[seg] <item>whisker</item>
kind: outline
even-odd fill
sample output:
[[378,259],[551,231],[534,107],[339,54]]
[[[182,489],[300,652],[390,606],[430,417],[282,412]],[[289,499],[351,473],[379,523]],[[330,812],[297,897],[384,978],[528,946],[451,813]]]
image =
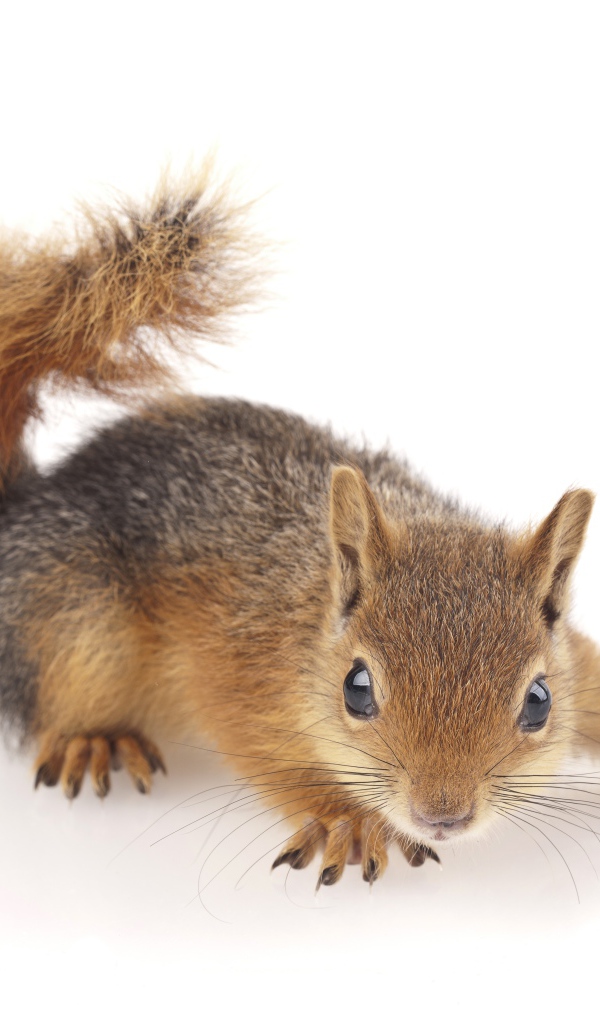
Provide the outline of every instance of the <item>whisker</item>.
[[[197,793],[187,797],[159,815],[156,819],[123,847],[108,863],[111,864],[144,835],[158,824],[162,819],[185,805],[188,801],[211,791],[215,791],[230,788],[234,784],[223,784],[199,791]],[[212,797],[206,797],[207,800]]]
[[554,700],[554,703],[558,703],[567,698],[568,697],[572,697],[585,692],[598,691],[600,687],[597,686],[593,687],[587,687],[569,692],[565,694],[560,696]]
[[[238,796],[233,803],[229,802],[222,807],[213,810],[173,830],[160,838],[153,841],[150,845],[154,846],[187,829],[186,835],[196,830],[193,826],[200,828],[208,823],[205,819],[212,820],[212,816],[220,814],[227,806],[231,810],[238,810],[260,800],[266,800],[273,796],[277,796],[285,792],[295,792],[302,789],[317,789],[324,786],[326,792],[321,794],[322,797],[328,793],[337,793],[339,785],[364,785],[367,789],[380,788],[381,784],[374,783],[326,782],[320,783],[308,782],[302,783],[294,782],[275,787],[266,791],[252,792],[243,796]],[[268,807],[261,813],[268,813],[270,808]]]
[[494,806],[494,810],[501,816],[507,819],[535,843],[542,853],[550,867],[552,867],[551,863],[545,850],[539,841],[533,836],[521,825],[520,826],[516,820],[514,820],[510,812],[505,810],[501,810],[496,806]]
[[[306,732],[306,729],[316,727],[322,722],[327,720],[330,716],[325,716],[308,726],[294,735],[284,740],[269,752],[268,756],[271,757],[278,751],[282,749],[285,745],[291,742],[299,735]],[[197,856],[206,845],[210,837],[218,826],[218,823],[227,811],[226,807],[213,824],[198,853]],[[239,788],[238,793],[242,793],[247,785],[243,785]],[[229,802],[230,805],[235,802],[232,797]]]
[[580,778],[595,777],[600,775],[600,771],[594,771],[596,772],[576,773],[546,773],[516,774],[492,776],[493,777],[504,779],[539,778],[543,779],[548,778],[556,779],[557,778]]
[[575,827],[584,827],[550,814],[545,814],[520,807],[521,813],[528,818],[534,817],[535,820],[542,821],[550,827],[555,829],[568,838],[580,848],[584,854],[596,876],[598,878],[597,872],[588,852],[582,844],[573,836],[568,832],[553,824],[548,818],[553,818],[569,824]]
[[[338,763],[330,761],[315,761],[306,759],[294,758],[272,758],[265,754],[260,755],[244,754],[237,752],[225,751],[213,748],[209,748],[186,742],[173,740],[169,742],[175,745],[183,746],[198,750],[236,758],[252,759],[262,761],[274,760],[286,763],[299,764],[322,765],[332,765],[337,767],[350,768],[357,767],[346,763]],[[367,753],[359,748],[353,747],[361,753]],[[312,738],[327,739],[323,737],[314,737]],[[382,761],[385,765],[390,763]],[[327,740],[325,742],[337,742]],[[395,767],[393,764],[389,767]]]
[[[202,888],[197,891],[200,898],[202,892],[204,892],[226,868],[251,845],[259,839],[271,829],[299,813],[298,809],[281,819],[273,823],[252,839],[225,864],[217,872]],[[210,857],[222,843],[228,839],[240,828],[244,825],[248,824],[248,820],[241,825],[237,826],[225,837],[220,842],[211,852],[207,860],[203,866],[203,870]],[[303,813],[309,813],[309,809],[315,805],[312,800],[305,809],[303,807]],[[263,811],[249,819],[249,821],[254,820],[271,809],[267,809],[267,811]],[[292,798],[277,807],[284,806],[291,802]],[[298,834],[303,829],[300,829],[292,835]],[[368,803],[364,805],[370,807]]]
[[[282,843],[278,843],[271,848],[254,861],[243,873],[238,880],[235,887],[237,889],[245,876],[265,857],[268,856],[281,847]],[[338,828],[342,827],[346,824],[352,824],[360,819],[363,814],[363,808],[354,816],[341,822],[328,831],[329,836]],[[290,835],[285,842],[288,843],[297,835],[303,831],[302,827]],[[321,841],[321,837],[317,837],[304,849],[311,849],[317,843]],[[373,812],[378,812],[387,804],[387,800],[373,808]]]
[[385,745],[390,751],[392,755],[395,759],[397,763],[397,765],[409,774],[405,766],[401,763],[392,747],[387,742],[371,721],[367,719],[368,724],[369,724],[378,737]]
[[600,743],[600,740],[590,736],[573,727],[564,724],[563,728],[575,733],[585,739],[591,742],[596,743]]
[[[600,804],[597,799],[593,800],[582,800],[572,797],[562,797],[551,794],[537,793],[519,792],[506,787],[497,787],[492,787],[493,791],[509,794],[518,799],[528,797],[531,799],[542,802],[560,802],[561,805],[570,804],[577,806],[584,807],[588,806],[600,810]],[[583,790],[575,789],[570,792],[578,792],[592,796],[597,795]],[[556,788],[560,793],[567,787],[547,787],[550,788]]]
[[[240,794],[240,790],[238,787],[238,791],[231,794],[228,802],[224,809],[214,819],[210,825],[208,831],[194,857],[194,862],[196,862],[205,848],[218,827],[219,823],[228,811],[234,809],[234,805]],[[246,787],[242,787],[244,790]]]
[[[572,826],[588,832],[596,838],[599,834],[574,811],[563,807],[559,804],[549,804],[549,811],[545,805],[534,799],[529,800],[521,797],[517,799],[506,797],[502,797],[499,802],[522,808],[524,812],[529,808],[536,807],[535,813],[544,814],[546,818],[554,818]],[[577,821],[572,821],[560,815],[552,814],[551,811],[562,811],[563,813],[579,820]],[[592,818],[597,816],[590,815]],[[578,824],[578,821],[583,823]]]
[[577,886],[572,872],[564,856],[558,847],[542,829],[526,818],[521,818],[515,811],[511,811],[511,815],[521,821],[529,825],[530,827],[535,829],[551,844],[558,854],[563,862],[569,874],[577,896],[578,903],[581,903],[578,887]]
[[[370,771],[363,769],[341,771],[336,768],[314,768],[313,772],[328,772],[343,775],[350,775],[362,777],[373,777],[378,778],[385,774],[389,774],[385,768],[377,771]],[[239,777],[238,781],[247,781],[266,776],[271,775],[297,771],[306,771],[305,767],[300,767],[296,768],[276,769],[272,771],[266,772],[244,777]]]
[[[599,834],[584,820],[583,815],[587,818],[591,818],[596,820],[600,820],[600,816],[587,811],[581,810],[581,806],[593,806],[597,808],[598,804],[588,804],[588,802],[578,801],[574,801],[580,813],[565,806],[560,799],[552,798],[545,798],[539,795],[533,795],[527,796],[520,794],[507,796],[502,799],[510,799],[512,803],[518,805],[531,804],[539,808],[549,807],[553,810],[557,810],[569,815],[584,823],[578,826],[575,822],[567,822],[575,827],[579,827],[585,829],[598,838]],[[567,821],[563,817],[557,820]]]
[[503,761],[517,750],[527,737],[525,735],[520,742],[510,751],[487,771],[484,776],[490,775],[493,770]]

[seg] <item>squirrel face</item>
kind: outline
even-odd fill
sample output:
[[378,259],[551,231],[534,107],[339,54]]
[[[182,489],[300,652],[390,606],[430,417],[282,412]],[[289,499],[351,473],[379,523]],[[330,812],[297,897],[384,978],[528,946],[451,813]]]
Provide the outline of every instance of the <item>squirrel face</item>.
[[346,467],[334,470],[330,527],[337,564],[333,583],[342,628],[327,670],[338,674],[336,741],[363,751],[378,771],[380,780],[370,799],[396,830],[424,844],[471,836],[482,831],[505,806],[507,780],[521,790],[556,770],[571,737],[570,655],[565,621],[570,573],[581,547],[593,500],[587,491],[568,492],[537,531],[518,538],[501,527],[490,528],[460,516],[391,522],[359,473]]

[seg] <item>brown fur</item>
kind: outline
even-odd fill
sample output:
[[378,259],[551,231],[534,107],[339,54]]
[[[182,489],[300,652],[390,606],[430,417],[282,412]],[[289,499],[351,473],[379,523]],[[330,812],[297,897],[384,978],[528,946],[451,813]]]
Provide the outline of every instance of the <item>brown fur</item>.
[[[493,594],[481,594],[468,608],[471,634],[506,638],[506,643],[488,650],[452,632],[444,633],[443,609],[423,605],[411,590],[409,570],[403,594],[389,588],[402,562],[419,564],[418,584],[441,572],[435,547],[423,550],[418,534],[388,521],[361,474],[349,468],[335,473],[332,488],[332,535],[341,557],[331,585],[341,600],[324,602],[317,615],[330,616],[329,643],[316,654],[314,673],[324,683],[321,696],[312,693],[309,707],[300,688],[303,666],[297,664],[274,600],[266,647],[252,620],[251,599],[244,599],[242,571],[219,562],[186,569],[164,565],[150,586],[140,591],[138,605],[126,609],[114,598],[104,607],[88,605],[54,613],[35,642],[48,660],[42,661],[40,705],[45,717],[38,727],[54,726],[57,736],[103,733],[114,739],[125,727],[160,738],[211,736],[242,776],[258,773],[257,790],[293,824],[308,816],[323,829],[292,837],[283,858],[294,866],[304,866],[312,857],[312,848],[325,845],[320,880],[329,885],[340,878],[354,841],[361,842],[364,877],[371,882],[385,871],[389,839],[397,833],[408,863],[420,864],[430,855],[431,834],[423,834],[411,819],[414,806],[434,820],[444,815],[464,815],[476,808],[474,829],[482,829],[493,814],[486,806],[501,778],[552,773],[572,746],[574,678],[598,679],[597,653],[591,642],[576,638],[567,625],[556,623],[552,641],[541,613],[549,594],[558,602],[566,598],[556,570],[575,557],[592,504],[582,491],[565,497],[543,526],[524,538],[496,538],[495,532],[460,524],[453,545],[444,547],[443,577],[448,590],[462,586],[466,550],[489,578]],[[386,719],[373,725],[347,719],[338,684],[356,656],[374,667],[386,709]],[[389,783],[395,805],[380,816],[372,807],[375,782],[363,815],[360,787],[349,804],[343,770],[319,777],[310,766],[351,763],[364,772],[393,764],[396,757],[406,769]],[[561,716],[540,732],[516,739],[510,705],[519,706],[530,680],[541,670],[552,679],[554,700],[561,703]],[[58,607],[67,585],[80,592],[69,569],[46,582],[48,602]],[[469,655],[468,682],[478,689],[478,707],[472,706],[459,675],[465,672],[461,643]],[[517,588],[524,573],[538,596],[538,618]],[[441,691],[441,671],[455,672],[455,687]],[[62,777],[75,776],[77,789],[83,773],[65,766]],[[425,632],[436,644],[414,644]],[[498,698],[503,678],[509,682],[504,699]],[[353,611],[343,631],[349,595]],[[442,634],[435,638],[435,617],[439,614]],[[393,682],[403,676],[407,685],[397,690]],[[485,717],[485,730],[474,716],[476,711]],[[404,652],[411,650],[408,678]],[[355,598],[356,582],[360,577],[360,597]],[[382,605],[382,580],[388,584]]]
[[39,383],[49,379],[62,386],[85,388],[124,399],[144,390],[173,382],[173,373],[161,347],[148,345],[148,332],[153,332],[177,352],[190,351],[190,339],[197,336],[219,340],[227,315],[256,298],[257,274],[251,263],[259,245],[246,227],[248,208],[234,205],[223,188],[215,190],[210,181],[210,165],[176,186],[165,177],[145,207],[137,207],[123,199],[121,213],[84,207],[75,245],[63,230],[41,241],[5,236],[0,245],[0,471],[11,479],[21,467],[20,442],[27,419],[39,412],[36,394]]
[[[25,418],[35,411],[37,387],[49,377],[118,394],[168,379],[169,371],[145,336],[150,327],[178,346],[183,332],[210,333],[220,317],[249,296],[248,245],[223,197],[206,199],[199,184],[174,193],[162,190],[144,214],[130,212],[126,222],[88,212],[90,234],[69,256],[61,243],[0,251],[0,397],[0,452],[8,484],[0,536],[0,645],[6,668],[0,696],[40,744],[36,782],[60,785],[73,798],[88,771],[97,794],[107,795],[111,762],[122,762],[141,792],[149,791],[152,773],[164,765],[154,741],[210,739],[248,784],[240,803],[258,796],[289,826],[291,837],[276,862],[302,868],[321,850],[320,885],[339,880],[346,863],[359,863],[368,883],[381,876],[393,841],[413,866],[438,857],[429,844],[477,834],[511,810],[583,742],[600,743],[600,652],[568,624],[569,584],[592,507],[592,495],[582,490],[566,493],[540,527],[520,535],[488,524],[441,497],[390,455],[354,449],[294,416],[241,403],[174,397],[106,430],[45,480],[25,474],[20,440]],[[549,681],[554,703],[543,729],[526,732],[521,716],[531,683],[540,675]],[[360,717],[345,705],[344,680],[357,664],[369,668],[376,714]]]

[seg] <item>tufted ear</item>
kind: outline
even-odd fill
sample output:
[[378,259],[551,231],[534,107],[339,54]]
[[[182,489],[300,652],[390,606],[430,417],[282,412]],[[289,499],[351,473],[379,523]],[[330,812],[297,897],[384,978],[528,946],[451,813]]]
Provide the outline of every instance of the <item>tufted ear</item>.
[[570,576],[582,547],[588,522],[592,509],[594,497],[589,491],[580,489],[565,493],[551,513],[525,543],[523,553],[526,572],[537,584],[542,613],[550,628],[566,608],[568,599],[568,585]]
[[361,472],[350,467],[343,466],[334,468],[332,477],[330,503],[330,532],[336,560],[338,590],[343,614],[347,615],[358,603],[365,585],[372,573],[378,558],[387,548],[388,530],[384,514]]

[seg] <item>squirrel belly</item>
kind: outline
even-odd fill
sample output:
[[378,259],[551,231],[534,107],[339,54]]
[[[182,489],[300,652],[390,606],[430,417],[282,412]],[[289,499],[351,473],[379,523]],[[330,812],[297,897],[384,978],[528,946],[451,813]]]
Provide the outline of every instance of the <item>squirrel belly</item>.
[[[57,784],[72,798],[89,770],[97,794],[109,792],[111,756],[123,761],[141,792],[149,791],[152,772],[163,767],[160,742],[208,737],[289,826],[290,838],[276,862],[303,868],[322,847],[320,884],[337,882],[347,862],[359,860],[369,883],[382,874],[393,842],[414,866],[437,856],[431,845],[467,839],[535,794],[582,738],[600,742],[600,656],[594,643],[574,632],[568,621],[570,577],[582,546],[593,500],[587,490],[568,491],[538,528],[517,533],[485,521],[438,494],[397,457],[350,445],[295,415],[240,401],[163,394],[173,371],[147,333],[155,332],[177,350],[189,335],[217,336],[221,320],[252,293],[251,247],[225,197],[199,180],[176,190],[164,185],[145,209],[127,205],[120,215],[87,211],[88,236],[76,247],[57,241],[6,247],[0,254],[0,454],[3,488],[0,510],[0,707],[5,721],[39,744],[36,783]],[[46,476],[29,465],[23,443],[24,424],[37,412],[37,390],[46,381],[131,398],[149,394],[148,404],[102,431]]]

